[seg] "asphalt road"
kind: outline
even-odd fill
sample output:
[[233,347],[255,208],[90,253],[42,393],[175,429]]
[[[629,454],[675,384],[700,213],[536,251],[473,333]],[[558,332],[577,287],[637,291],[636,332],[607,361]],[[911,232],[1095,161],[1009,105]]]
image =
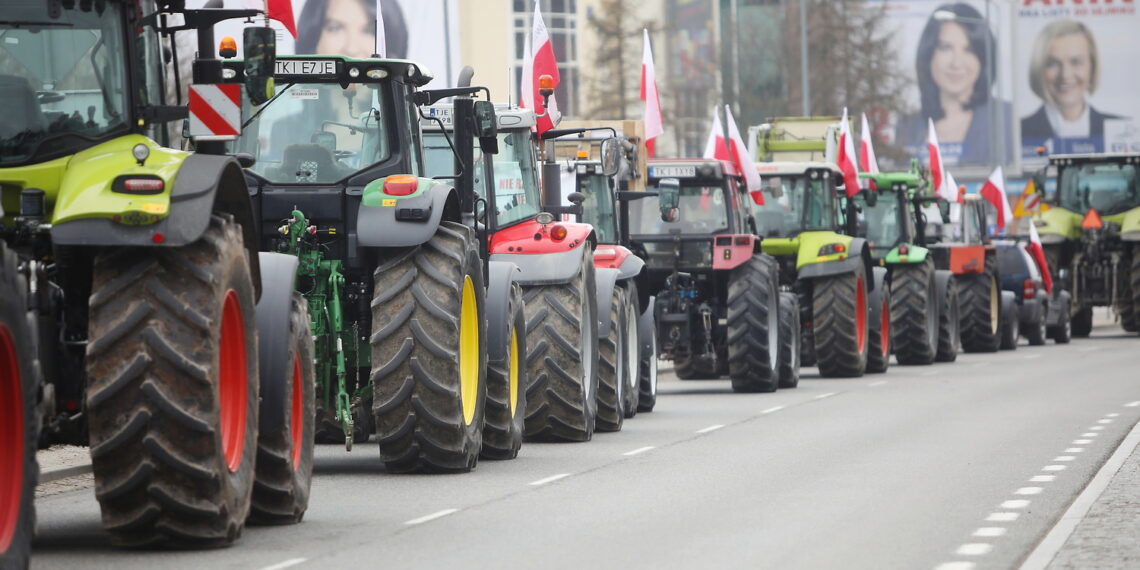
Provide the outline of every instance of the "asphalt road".
[[656,411],[628,420],[622,433],[600,434],[586,444],[527,444],[515,462],[482,462],[474,473],[462,475],[389,475],[379,466],[374,445],[359,445],[351,454],[336,446],[319,446],[311,506],[302,525],[248,529],[235,547],[205,552],[122,551],[107,545],[88,478],[58,483],[38,501],[39,531],[32,568],[259,569],[357,567],[434,568],[900,568],[1015,568],[1032,552],[1140,418],[1140,340],[1112,325],[1098,325],[1092,339],[1078,339],[1068,346],[1020,347],[1014,352],[960,356],[957,363],[920,367],[892,367],[888,373],[856,379],[822,379],[808,367],[799,388],[760,395],[733,395],[727,381],[682,382],[665,373]]

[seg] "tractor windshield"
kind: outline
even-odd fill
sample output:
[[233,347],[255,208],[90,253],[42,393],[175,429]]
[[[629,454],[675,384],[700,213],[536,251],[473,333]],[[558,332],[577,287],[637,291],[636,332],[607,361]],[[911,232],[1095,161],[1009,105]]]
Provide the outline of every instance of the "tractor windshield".
[[576,191],[584,194],[582,221],[593,226],[600,243],[617,243],[617,221],[615,212],[613,191],[611,187],[612,178],[600,173],[590,173],[578,172]]
[[[290,184],[334,183],[358,171],[388,158],[390,154],[389,142],[390,130],[385,111],[386,91],[353,84],[346,89],[336,84],[295,84],[278,85],[276,98],[266,105],[245,129],[231,148],[254,155],[257,160],[251,171],[273,183]],[[244,116],[254,116],[248,109]]]
[[1136,164],[1098,163],[1067,167],[1062,170],[1060,185],[1060,207],[1082,213],[1092,208],[1103,214],[1112,215],[1140,206],[1140,183],[1137,176]]
[[822,230],[834,230],[837,224],[835,206],[834,190],[824,181],[814,181],[809,183],[805,176],[769,176],[762,179],[765,205],[755,206],[755,214],[758,228],[762,236],[773,237],[791,237],[803,231]]
[[881,251],[890,249],[909,238],[907,230],[908,213],[897,198],[890,193],[882,193],[874,206],[868,206],[862,194],[855,196],[855,203],[858,210],[858,236],[865,238],[872,249]]
[[658,234],[667,235],[673,233],[709,235],[729,231],[728,210],[730,206],[725,199],[724,189],[718,186],[682,186],[680,190],[678,216],[675,222],[662,222],[657,200],[639,200],[630,202],[630,233],[635,234]]
[[65,156],[130,129],[127,61],[122,6],[118,3],[107,3],[97,10],[80,8],[84,3],[71,3],[72,8],[61,8],[57,17],[48,16],[50,2],[11,2],[6,0],[0,4],[0,101],[5,106],[0,115],[0,167]]

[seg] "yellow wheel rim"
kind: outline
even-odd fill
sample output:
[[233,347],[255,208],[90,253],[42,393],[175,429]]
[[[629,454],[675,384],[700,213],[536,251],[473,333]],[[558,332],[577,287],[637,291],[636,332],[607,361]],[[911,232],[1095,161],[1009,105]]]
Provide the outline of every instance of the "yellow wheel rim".
[[509,375],[509,401],[511,417],[515,416],[518,403],[519,385],[519,360],[518,339],[517,330],[512,329],[509,350],[510,350],[509,361],[510,368]]
[[471,278],[468,274],[464,279],[461,301],[460,314],[459,352],[460,392],[465,423],[470,426],[474,420],[476,408],[479,378],[479,333],[478,310],[474,286]]

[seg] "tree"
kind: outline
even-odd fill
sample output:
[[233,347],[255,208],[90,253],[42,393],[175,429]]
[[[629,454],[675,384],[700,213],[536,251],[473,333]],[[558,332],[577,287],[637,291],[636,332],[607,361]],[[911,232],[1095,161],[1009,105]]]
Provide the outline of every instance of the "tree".
[[655,21],[639,19],[637,12],[639,2],[628,0],[601,0],[587,14],[587,26],[597,40],[597,48],[593,53],[593,60],[588,68],[583,67],[583,79],[590,94],[589,101],[584,104],[583,119],[624,119],[641,114],[632,110],[640,103],[639,95],[642,48],[641,42],[643,29],[649,29],[652,34],[657,28]]

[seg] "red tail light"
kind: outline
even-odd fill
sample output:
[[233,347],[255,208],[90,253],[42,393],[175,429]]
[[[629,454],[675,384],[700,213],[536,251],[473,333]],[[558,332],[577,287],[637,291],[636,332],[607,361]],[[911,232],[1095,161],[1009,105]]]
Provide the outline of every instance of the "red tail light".
[[418,178],[408,175],[397,175],[388,177],[383,186],[383,193],[392,196],[407,196],[415,193],[418,188]]
[[1082,221],[1081,226],[1084,229],[1102,229],[1104,226],[1104,222],[1096,209],[1090,209]]
[[553,241],[561,241],[567,237],[568,231],[566,227],[561,225],[554,225],[550,231],[550,236]]
[[1034,281],[1031,279],[1026,279],[1023,284],[1023,299],[1031,299],[1035,296],[1036,288]]
[[901,255],[908,255],[909,251],[909,248],[907,244],[901,244],[898,248],[898,254]]

